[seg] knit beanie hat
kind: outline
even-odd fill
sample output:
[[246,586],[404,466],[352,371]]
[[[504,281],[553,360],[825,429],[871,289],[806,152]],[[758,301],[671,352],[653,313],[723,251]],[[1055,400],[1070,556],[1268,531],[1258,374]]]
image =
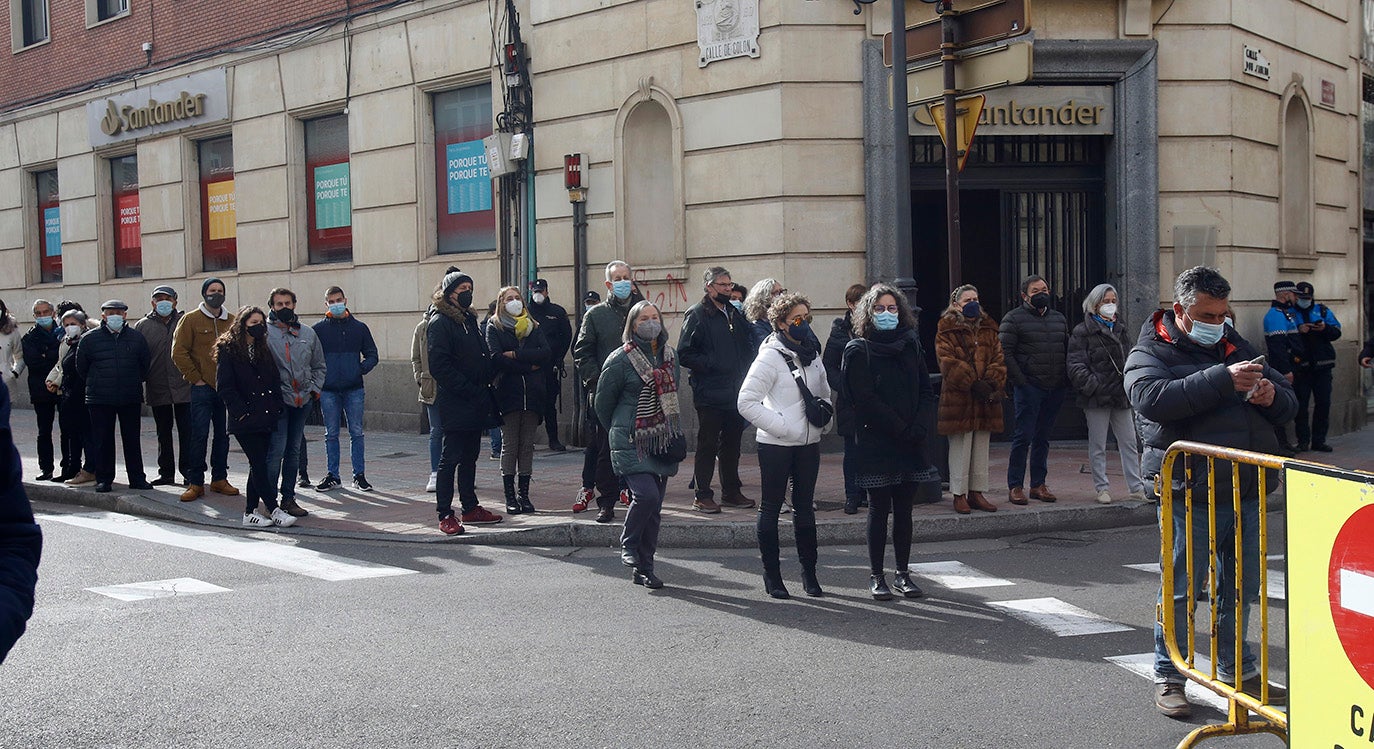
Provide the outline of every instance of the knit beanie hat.
[[472,284],[474,280],[467,274],[460,271],[453,271],[444,276],[442,284],[443,296],[445,299],[452,294],[454,289],[459,285],[465,282]]
[[209,277],[203,281],[201,289],[201,295],[204,296],[207,292],[209,285],[216,283],[220,283],[222,287],[224,284],[222,280],[216,277]]

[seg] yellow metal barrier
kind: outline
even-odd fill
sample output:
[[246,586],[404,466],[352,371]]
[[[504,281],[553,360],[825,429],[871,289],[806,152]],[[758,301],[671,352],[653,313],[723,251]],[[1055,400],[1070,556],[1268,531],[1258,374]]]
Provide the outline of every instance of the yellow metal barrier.
[[[1287,741],[1287,713],[1273,705],[1269,679],[1269,624],[1267,582],[1268,527],[1264,501],[1270,489],[1265,469],[1283,470],[1287,458],[1187,441],[1174,442],[1163,460],[1157,487],[1160,498],[1162,597],[1157,613],[1169,655],[1180,674],[1228,700],[1228,718],[1225,724],[1201,726],[1178,743],[1178,749],[1191,747],[1208,737],[1271,732]],[[1258,502],[1258,583],[1260,634],[1258,653],[1261,687],[1257,696],[1242,691],[1242,655],[1244,651],[1245,561],[1242,532],[1242,475],[1253,471],[1258,496],[1246,498],[1244,502]],[[1184,622],[1179,621],[1174,592],[1176,588],[1174,515],[1177,498],[1173,480],[1178,460],[1182,459],[1184,550],[1187,597]],[[1209,661],[1207,670],[1201,670],[1195,662],[1196,644],[1197,564],[1206,561],[1206,586],[1204,592],[1209,605]],[[1219,637],[1226,635],[1218,630],[1221,601],[1231,602],[1233,679],[1225,680],[1218,678]],[[1217,468],[1219,464],[1228,469],[1224,475],[1229,476],[1232,537],[1217,538]],[[1195,546],[1195,512],[1207,512],[1207,557],[1202,561]],[[1205,462],[1206,498],[1195,497],[1194,471]],[[1219,589],[1219,577],[1227,571],[1218,568],[1223,553],[1235,567],[1225,590]],[[1179,627],[1186,627],[1186,654],[1181,651],[1178,640]]]

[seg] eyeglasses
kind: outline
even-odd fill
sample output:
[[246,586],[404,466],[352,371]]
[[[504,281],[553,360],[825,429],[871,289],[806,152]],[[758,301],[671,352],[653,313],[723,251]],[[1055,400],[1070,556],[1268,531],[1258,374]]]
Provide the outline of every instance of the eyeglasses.
[[810,324],[814,318],[809,314],[805,315],[799,315],[790,319],[788,324],[793,327],[800,325],[804,323]]
[[772,292],[772,296],[779,296],[783,294],[787,293],[788,289],[784,288],[779,289],[779,290]]
[[733,288],[733,282],[714,282],[709,285],[719,288],[728,289]]
[[884,306],[875,304],[872,309],[875,314],[883,312],[898,313],[899,309],[898,305],[892,304]]

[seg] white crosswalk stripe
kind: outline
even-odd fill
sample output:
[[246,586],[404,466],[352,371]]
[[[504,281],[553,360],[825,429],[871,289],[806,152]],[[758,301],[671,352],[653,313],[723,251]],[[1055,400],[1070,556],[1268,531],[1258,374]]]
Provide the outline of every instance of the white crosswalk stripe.
[[[1104,659],[1121,667],[1132,673],[1154,682],[1154,662],[1155,656],[1153,652],[1107,657]],[[1217,694],[1190,681],[1185,685],[1185,694],[1189,701],[1196,704],[1205,704],[1224,713],[1228,710],[1228,702]]]
[[1034,626],[1044,629],[1059,637],[1077,636],[1131,631],[1130,627],[1122,625],[1056,598],[1047,597],[1008,601],[988,602],[989,606],[1004,611],[1014,617]]
[[[1266,585],[1267,597],[1272,600],[1286,600],[1286,575],[1283,571],[1271,570],[1266,570]],[[1128,564],[1123,566],[1130,569],[1137,570],[1157,575],[1161,574],[1160,563],[1147,563],[1143,564]]]
[[958,561],[941,561],[937,562],[915,563],[907,565],[910,572],[952,590],[1016,585],[1012,581],[990,575]]
[[134,539],[190,550],[328,581],[340,581],[417,574],[414,570],[355,560],[284,544],[182,526],[109,512],[73,514],[51,514],[37,516],[40,522],[55,522],[100,531]]
[[173,579],[85,588],[92,592],[122,601],[137,601],[150,599],[227,592],[231,592],[230,589],[192,578],[177,578]]

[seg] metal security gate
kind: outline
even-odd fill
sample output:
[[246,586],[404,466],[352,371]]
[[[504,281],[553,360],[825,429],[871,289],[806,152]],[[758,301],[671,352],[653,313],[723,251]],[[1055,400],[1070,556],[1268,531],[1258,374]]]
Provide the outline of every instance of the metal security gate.
[[1103,232],[1103,193],[1095,191],[1002,191],[1003,219],[1003,273],[1006,310],[1019,303],[1019,280],[1031,274],[1043,276],[1050,287],[1055,307],[1068,316],[1070,327],[1083,320],[1082,301],[1091,289],[1104,281]]

